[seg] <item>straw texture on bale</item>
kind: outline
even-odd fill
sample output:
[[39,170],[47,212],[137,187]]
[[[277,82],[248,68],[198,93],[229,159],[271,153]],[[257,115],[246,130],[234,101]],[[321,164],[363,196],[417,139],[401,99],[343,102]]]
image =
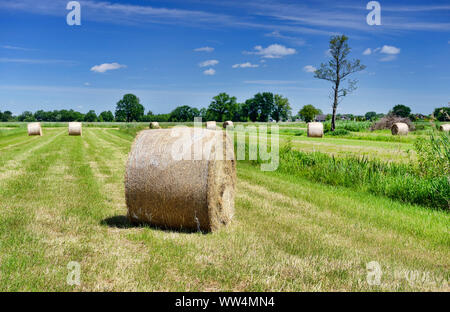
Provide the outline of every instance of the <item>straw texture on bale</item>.
[[232,121],[225,121],[223,124],[223,128],[231,127],[232,128],[234,126]]
[[392,126],[391,131],[392,135],[407,135],[409,131],[409,128],[407,124],[405,123],[396,123]]
[[29,136],[37,135],[42,136],[42,128],[40,123],[38,122],[34,123],[30,123],[27,125],[28,133]]
[[150,129],[160,129],[160,126],[158,122],[151,122],[149,126]]
[[216,121],[210,121],[206,122],[206,128],[210,130],[216,130]]
[[322,123],[318,122],[311,122],[307,124],[307,136],[310,137],[323,137],[324,133],[324,127]]
[[[134,223],[149,223],[163,228],[198,230],[205,232],[214,231],[230,222],[234,213],[234,204],[236,177],[236,165],[233,146],[231,139],[225,132],[200,129],[185,128],[179,130],[178,136],[172,136],[171,129],[145,130],[140,132],[134,142],[127,163],[125,177],[125,194],[129,220]],[[174,146],[178,146],[182,141],[186,148],[176,155],[185,155],[180,161],[173,157]],[[200,146],[203,150],[201,154],[197,152]]]
[[450,124],[442,124],[439,129],[441,131],[446,132],[450,132]]
[[69,134],[70,135],[77,136],[81,136],[82,134],[82,123],[80,122],[69,122],[68,130]]

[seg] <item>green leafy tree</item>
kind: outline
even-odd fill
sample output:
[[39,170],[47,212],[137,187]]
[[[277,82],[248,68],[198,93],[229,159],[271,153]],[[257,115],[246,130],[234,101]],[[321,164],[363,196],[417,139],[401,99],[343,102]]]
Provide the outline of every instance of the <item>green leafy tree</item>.
[[97,116],[94,110],[90,110],[84,117],[84,121],[87,122],[96,122],[97,120]]
[[369,121],[372,121],[376,119],[377,115],[377,113],[375,112],[367,112],[365,115],[365,119]]
[[46,112],[43,110],[39,110],[34,113],[35,120],[36,119],[38,121],[47,121],[47,119],[49,119],[51,112]]
[[237,109],[234,114],[232,121],[240,121],[245,122],[249,120],[247,110],[246,112],[246,108],[245,103],[238,103],[237,105]]
[[13,120],[14,118],[14,117],[11,111],[4,111],[3,114],[2,121],[6,122],[9,121]]
[[[348,37],[344,35],[331,37],[329,44],[329,50],[331,57],[330,61],[326,64],[322,63],[319,69],[316,70],[314,77],[320,79],[326,80],[332,82],[333,106],[332,104],[333,112],[332,117],[331,130],[334,131],[336,127],[336,114],[337,108],[341,100],[356,89],[357,80],[349,80],[348,76],[354,73],[365,69],[367,66],[362,65],[358,59],[350,61],[348,57],[351,50],[348,44]],[[343,83],[348,79],[348,86],[343,88]]]
[[144,108],[139,99],[136,95],[132,94],[125,94],[121,100],[117,102],[115,114],[116,120],[129,122],[136,121],[140,121],[144,114]]
[[264,93],[259,93],[254,96],[254,102],[256,105],[258,109],[259,114],[258,119],[258,121],[265,122],[267,122],[273,111],[274,107],[274,97],[272,93],[268,92],[262,92]]
[[436,119],[440,121],[450,121],[450,105],[449,107],[445,107],[437,108],[435,109],[433,114]]
[[29,111],[25,111],[20,115],[18,116],[18,120],[22,122],[31,122],[37,120],[34,117],[33,113]]
[[242,115],[247,116],[250,121],[254,122],[258,120],[259,116],[259,108],[254,98],[250,99],[247,99],[243,105],[242,108]]
[[321,111],[310,104],[303,106],[301,110],[299,111],[298,115],[306,122],[310,122],[314,120],[316,116],[316,115],[320,114]]
[[112,112],[110,111],[102,111],[104,112],[100,113],[99,118],[100,120],[100,117],[103,122],[113,122],[114,120],[114,116]]
[[238,110],[238,106],[236,101],[236,97],[231,97],[226,93],[221,93],[214,97],[208,108],[208,112],[207,113],[208,119],[213,120],[219,121],[232,120],[235,115],[236,111]]
[[287,120],[291,114],[291,108],[288,99],[283,97],[283,96],[276,94],[274,97],[274,104],[272,114],[271,114],[273,119],[277,121],[283,120]]
[[184,106],[180,106],[174,109],[170,114],[169,121],[174,122],[180,122],[193,121],[195,116],[196,117],[200,115],[200,114],[199,110],[197,108],[193,108],[189,106],[185,105]]
[[170,118],[171,115],[169,114],[154,114],[156,115],[152,115],[148,116],[150,117],[148,121],[164,122],[168,122]]
[[397,105],[393,107],[392,113],[396,116],[406,118],[410,116],[411,112],[411,108],[410,108],[407,106],[400,104]]

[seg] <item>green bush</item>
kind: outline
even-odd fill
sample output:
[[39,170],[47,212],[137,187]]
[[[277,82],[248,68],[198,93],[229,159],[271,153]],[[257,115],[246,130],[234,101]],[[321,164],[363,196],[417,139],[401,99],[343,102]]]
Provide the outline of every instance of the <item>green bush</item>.
[[337,129],[333,132],[329,132],[330,135],[335,136],[345,136],[350,134],[350,132],[348,130],[344,129]]

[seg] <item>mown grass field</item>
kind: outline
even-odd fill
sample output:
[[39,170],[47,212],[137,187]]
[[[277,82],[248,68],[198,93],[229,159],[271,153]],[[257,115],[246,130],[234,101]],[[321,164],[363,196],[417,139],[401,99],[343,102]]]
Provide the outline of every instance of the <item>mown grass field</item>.
[[[238,177],[235,216],[231,225],[213,234],[187,233],[163,230],[146,226],[131,226],[126,219],[123,178],[126,159],[134,136],[115,128],[84,127],[82,137],[68,137],[66,128],[44,128],[44,137],[28,137],[24,128],[0,130],[0,291],[294,291],[449,291],[450,263],[450,220],[448,212],[405,203],[338,186],[329,186],[277,171],[264,173],[256,166],[247,162],[238,162]],[[385,158],[397,151],[399,162],[407,156],[412,142],[394,142],[339,138],[309,139],[304,136],[292,136],[293,147],[304,150],[317,149],[327,153],[370,152],[372,157]],[[381,285],[375,286],[367,284],[367,263],[377,260],[382,270]],[[72,261],[81,263],[81,285],[68,285],[66,281],[68,271],[67,264]]]

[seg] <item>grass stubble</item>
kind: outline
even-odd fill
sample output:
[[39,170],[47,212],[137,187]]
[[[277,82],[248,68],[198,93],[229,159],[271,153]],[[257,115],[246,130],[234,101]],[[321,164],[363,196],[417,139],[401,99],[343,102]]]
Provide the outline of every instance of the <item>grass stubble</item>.
[[[238,162],[238,179],[235,217],[231,225],[211,235],[170,231],[147,226],[131,226],[126,219],[123,179],[124,165],[134,136],[117,129],[101,129],[86,127],[82,137],[68,137],[64,128],[47,130],[41,139],[23,136],[5,136],[0,139],[1,156],[0,201],[0,290],[5,291],[289,291],[362,291],[448,290],[450,248],[449,217],[447,212],[409,204],[342,187],[315,183],[302,177],[279,172],[261,172],[258,167],[246,162]],[[368,285],[366,264],[371,261],[379,261],[383,273],[380,286]],[[81,263],[81,285],[68,285],[66,280],[70,260]]]

